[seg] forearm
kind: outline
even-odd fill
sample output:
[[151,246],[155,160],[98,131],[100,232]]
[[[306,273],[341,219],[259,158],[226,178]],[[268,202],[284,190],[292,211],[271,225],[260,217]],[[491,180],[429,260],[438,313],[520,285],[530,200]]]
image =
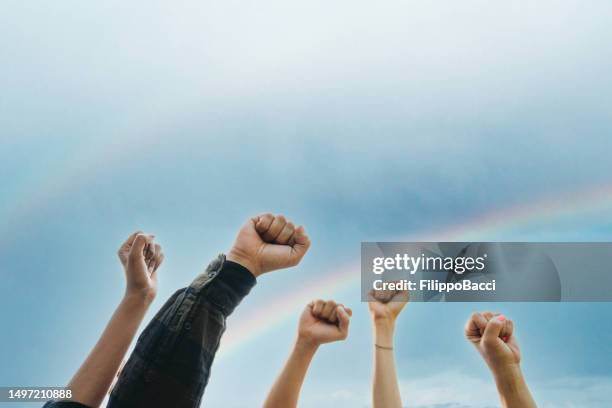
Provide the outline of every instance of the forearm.
[[394,323],[384,320],[375,320],[373,324],[374,350],[374,366],[373,389],[373,408],[401,408],[401,399],[397,377],[395,364],[394,349]]
[[264,404],[264,408],[291,408],[297,406],[300,391],[308,368],[318,348],[318,345],[298,338],[290,355],[281,373],[275,382]]
[[71,380],[67,387],[72,390],[72,400],[91,407],[98,407],[105,397],[113,381],[130,344],[133,339],[151,301],[139,295],[126,295],[117,308],[99,340],[85,361]]
[[529,390],[519,365],[514,365],[500,369],[494,369],[492,370],[503,408],[536,408],[537,406]]

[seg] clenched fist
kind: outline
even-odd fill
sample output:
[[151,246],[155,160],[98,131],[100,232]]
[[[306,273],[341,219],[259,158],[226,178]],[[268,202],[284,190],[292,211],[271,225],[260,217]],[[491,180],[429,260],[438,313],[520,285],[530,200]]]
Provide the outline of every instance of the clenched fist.
[[352,315],[352,310],[331,300],[326,301],[320,300],[316,300],[307,305],[300,318],[298,329],[298,338],[303,341],[316,345],[347,339],[350,319]]
[[465,327],[465,337],[474,345],[490,368],[494,371],[505,369],[509,367],[516,366],[520,363],[520,350],[514,332],[514,326],[512,320],[507,319],[502,315],[489,312],[477,313],[472,314]]
[[154,242],[154,236],[150,235],[146,235],[139,231],[130,235],[118,250],[118,256],[124,268],[126,276],[126,295],[130,296],[132,295],[139,296],[149,302],[153,300],[156,294],[157,286],[157,270],[163,261],[164,257],[160,245]]
[[397,317],[409,300],[409,295],[408,291],[394,290],[371,290],[368,295],[368,305],[372,319],[375,321],[385,320],[391,323],[395,322]]
[[473,313],[465,326],[465,336],[477,349],[491,370],[498,390],[503,408],[538,408],[530,392],[520,367],[521,355],[514,331],[513,322],[502,315],[489,312]]
[[280,215],[274,216],[268,213],[248,220],[240,230],[233,246],[227,254],[227,259],[238,263],[244,266],[256,277],[263,273],[297,265],[310,247],[310,240],[306,234],[303,226],[295,227],[292,222],[288,222],[284,216]]

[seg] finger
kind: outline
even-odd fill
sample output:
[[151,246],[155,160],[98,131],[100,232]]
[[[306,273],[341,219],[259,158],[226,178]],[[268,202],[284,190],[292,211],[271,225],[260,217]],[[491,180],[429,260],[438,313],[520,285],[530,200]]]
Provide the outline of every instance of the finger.
[[147,239],[147,244],[145,248],[145,257],[148,261],[149,260],[155,256],[155,247],[154,240],[155,236],[153,235],[149,235],[145,238]]
[[145,246],[145,261],[150,272],[152,269],[152,267],[155,261],[155,255],[156,257],[155,248],[156,243],[150,242]]
[[481,335],[484,333],[485,329],[490,318],[488,320],[483,314],[477,313],[474,316],[474,323],[477,329]]
[[139,230],[138,230],[129,235],[128,237],[122,245],[132,245],[137,235],[142,234],[143,234],[143,232]]
[[324,301],[319,299],[315,301],[313,306],[312,308],[312,312],[313,316],[318,317],[319,317],[320,314],[325,304],[325,302]]
[[500,338],[505,341],[507,341],[509,337],[507,333],[506,332],[507,322],[507,318],[502,314],[498,312],[494,312],[496,313],[493,313],[493,319],[497,319],[503,323],[502,329],[500,333]]
[[295,230],[295,226],[291,222],[287,222],[286,224],[278,235],[275,240],[275,243],[284,245],[288,243],[290,239],[293,235]]
[[122,243],[117,252],[117,254],[122,263],[125,262],[125,258],[129,253],[133,244],[134,241],[137,235],[142,234],[142,231],[138,230],[129,235],[127,239]]
[[331,312],[331,313],[330,317],[327,319],[329,323],[336,324],[337,324],[338,320],[337,313],[337,308]]
[[156,261],[154,265],[151,273],[151,277],[154,278],[158,269],[164,261],[165,257],[163,253],[164,252],[160,252],[158,256],[156,257]]
[[342,335],[342,339],[345,339],[348,335],[349,329],[350,317],[344,307],[340,307],[339,306],[337,316],[338,314],[338,327]]
[[130,260],[138,260],[144,258],[144,249],[147,244],[147,240],[146,236],[142,234],[138,234],[134,240],[133,244],[130,251],[129,256]]
[[505,324],[500,334],[501,337],[504,342],[508,342],[508,341],[513,335],[514,328],[513,321],[509,319],[505,319]]
[[306,234],[303,226],[299,226],[299,227],[295,229],[294,239],[295,241],[291,251],[290,260],[292,265],[297,265],[301,260],[308,250],[311,244],[309,238]]
[[342,304],[337,304],[336,308],[334,309],[330,318],[330,321],[334,323],[338,321],[337,315],[339,307],[343,307],[346,311],[346,307]]
[[265,241],[269,242],[273,242],[279,235],[285,226],[287,222],[286,218],[282,215],[276,215],[269,229],[264,233],[262,237]]
[[390,300],[391,301],[395,302],[408,303],[409,299],[409,291],[405,290],[397,290],[392,296]]
[[482,313],[483,317],[488,321],[492,319],[494,315],[493,313],[489,311],[486,311]]
[[159,257],[159,255],[161,252],[161,247],[159,244],[155,243],[155,244],[151,243],[150,246],[153,247],[153,255],[150,259],[147,266],[150,272],[153,272],[154,269]]
[[295,244],[296,243],[295,238],[295,228],[294,226],[294,230],[291,236],[288,240],[286,244],[287,245],[293,247]]
[[482,338],[482,340],[485,346],[490,345],[494,345],[500,340],[499,337],[502,329],[504,325],[503,321],[496,318],[489,320],[486,326]]
[[346,306],[342,304],[338,304],[337,306],[332,313],[332,315],[329,322],[336,323],[339,321],[338,314],[340,308],[343,308],[350,317],[351,317],[353,313],[351,308],[347,307]]
[[266,214],[261,214],[258,218],[258,220],[255,225],[256,231],[261,235],[267,232],[271,225],[274,219],[273,215],[269,213],[264,213]]
[[487,324],[487,321],[483,315],[475,311],[470,317],[466,324],[465,329],[465,333],[466,337],[481,337]]
[[336,302],[332,300],[327,300],[329,301],[326,301],[320,315],[320,318],[330,321],[333,312],[336,308],[337,306]]
[[396,293],[395,290],[373,290],[372,297],[373,297],[375,301],[382,303],[387,303],[391,300],[392,296]]

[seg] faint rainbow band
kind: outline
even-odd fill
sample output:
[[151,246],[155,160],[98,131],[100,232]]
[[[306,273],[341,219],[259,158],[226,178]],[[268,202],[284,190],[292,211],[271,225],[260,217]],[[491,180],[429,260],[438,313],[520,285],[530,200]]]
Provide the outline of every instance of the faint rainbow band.
[[[506,208],[496,209],[481,215],[439,230],[409,234],[396,241],[415,242],[466,241],[480,239],[494,233],[521,226],[526,226],[535,222],[542,222],[596,211],[612,209],[612,184],[605,184],[559,194],[542,197],[537,200]],[[219,357],[223,358],[295,316],[312,298],[329,297],[339,292],[360,285],[360,262],[356,261],[348,266],[343,266],[321,278],[301,285],[299,290],[290,292],[249,313],[241,314],[228,330],[227,334],[222,340]]]

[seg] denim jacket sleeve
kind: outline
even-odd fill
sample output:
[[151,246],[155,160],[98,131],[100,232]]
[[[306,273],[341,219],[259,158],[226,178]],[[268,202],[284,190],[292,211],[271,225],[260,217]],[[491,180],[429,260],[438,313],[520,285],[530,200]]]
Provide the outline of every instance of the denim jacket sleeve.
[[206,271],[197,277],[189,287],[178,290],[159,311],[140,336],[134,350],[126,363],[112,392],[107,407],[111,408],[166,407],[187,408],[198,407],[210,375],[210,369],[222,335],[225,329],[226,319],[256,283],[254,276],[244,267],[228,260],[221,254],[207,267]]

